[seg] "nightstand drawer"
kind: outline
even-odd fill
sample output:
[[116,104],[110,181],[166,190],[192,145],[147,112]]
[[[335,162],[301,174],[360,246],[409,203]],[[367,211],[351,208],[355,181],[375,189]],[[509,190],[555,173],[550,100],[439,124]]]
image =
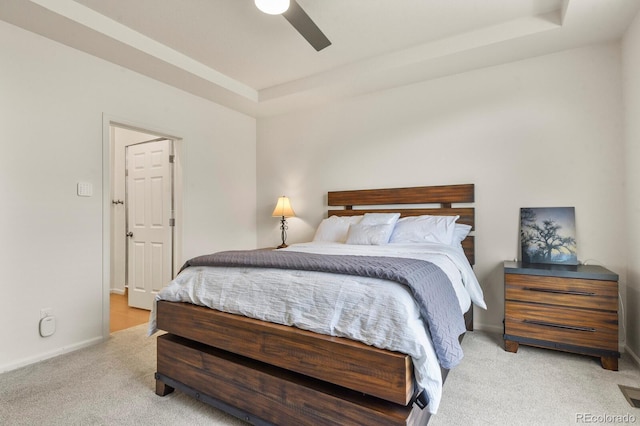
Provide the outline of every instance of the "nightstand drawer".
[[524,336],[529,338],[571,345],[614,351],[618,351],[618,319],[617,312],[596,311],[571,308],[560,309],[550,306],[508,301],[505,305],[505,334],[515,336]]
[[617,282],[571,278],[514,274],[505,274],[505,296],[507,300],[513,300],[555,305],[602,310],[617,311],[618,304],[617,295]]

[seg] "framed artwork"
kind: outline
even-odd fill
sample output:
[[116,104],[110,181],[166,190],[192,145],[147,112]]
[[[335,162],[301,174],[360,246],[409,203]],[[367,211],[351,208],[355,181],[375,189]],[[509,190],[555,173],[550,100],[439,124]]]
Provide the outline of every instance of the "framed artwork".
[[540,263],[574,265],[578,265],[575,234],[575,207],[554,207],[550,208],[520,208],[520,232],[522,263]]

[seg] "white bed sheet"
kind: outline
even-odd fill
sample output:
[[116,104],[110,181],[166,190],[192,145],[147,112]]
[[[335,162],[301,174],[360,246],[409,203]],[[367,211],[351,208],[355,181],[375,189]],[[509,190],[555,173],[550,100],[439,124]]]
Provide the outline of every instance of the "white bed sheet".
[[[156,300],[187,302],[231,313],[329,335],[348,338],[381,348],[406,353],[412,357],[417,385],[424,389],[429,399],[428,411],[436,414],[442,395],[442,376],[433,345],[421,319],[418,307],[406,286],[386,280],[317,272],[258,268],[190,267],[185,270],[156,296]],[[481,290],[466,258],[455,249],[435,244],[391,244],[383,246],[358,246],[339,243],[305,243],[293,245],[284,250],[330,254],[383,256],[416,258],[430,261],[439,266],[449,277],[458,296],[462,312],[466,312],[472,302],[484,307]],[[150,335],[156,331],[155,311],[154,305],[149,326]]]

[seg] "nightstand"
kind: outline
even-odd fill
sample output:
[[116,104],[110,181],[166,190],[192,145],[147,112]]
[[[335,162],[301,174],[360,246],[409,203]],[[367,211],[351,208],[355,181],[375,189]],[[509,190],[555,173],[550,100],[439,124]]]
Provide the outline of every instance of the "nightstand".
[[525,264],[520,262],[504,261],[505,290],[505,307],[504,334],[505,350],[516,353],[520,344],[534,346],[599,357],[603,368],[617,371],[620,354],[618,350],[618,275],[601,266],[593,265],[577,265]]

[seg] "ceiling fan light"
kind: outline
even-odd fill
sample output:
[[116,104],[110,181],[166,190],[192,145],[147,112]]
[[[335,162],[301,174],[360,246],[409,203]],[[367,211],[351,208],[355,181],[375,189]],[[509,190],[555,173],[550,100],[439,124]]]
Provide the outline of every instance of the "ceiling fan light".
[[263,12],[267,14],[276,15],[284,13],[288,9],[290,4],[290,0],[255,0],[255,4],[258,9]]

